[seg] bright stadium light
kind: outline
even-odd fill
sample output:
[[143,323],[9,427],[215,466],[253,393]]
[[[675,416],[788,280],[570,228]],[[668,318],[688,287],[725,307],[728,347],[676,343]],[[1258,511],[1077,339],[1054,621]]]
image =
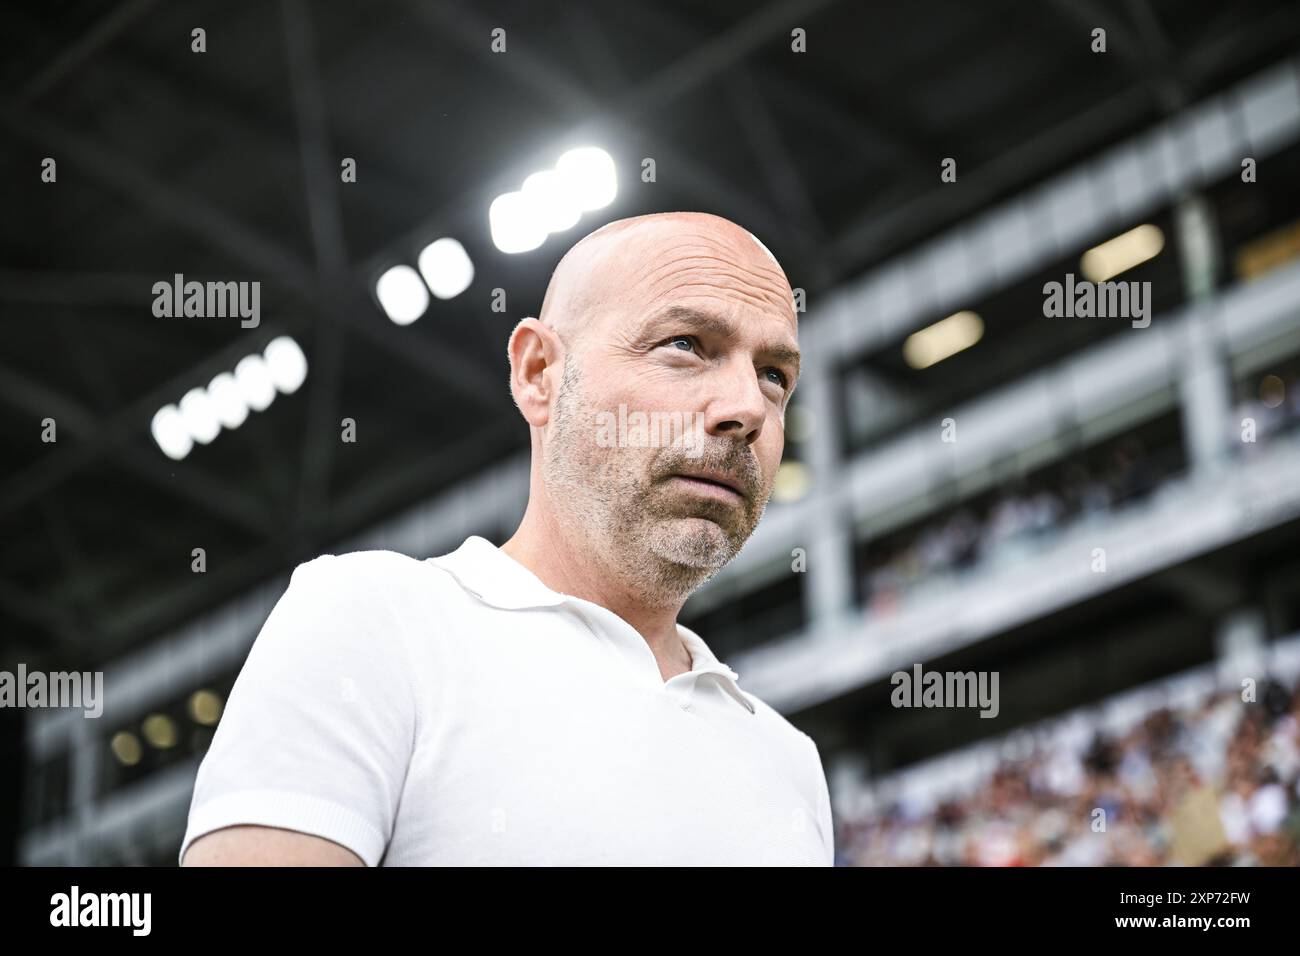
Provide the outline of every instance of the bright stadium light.
[[1161,252],[1165,243],[1163,232],[1154,224],[1142,224],[1087,251],[1081,257],[1080,268],[1086,279],[1094,283],[1104,282],[1153,258]]
[[524,180],[521,191],[532,205],[539,223],[549,234],[565,231],[577,224],[582,212],[580,202],[582,197],[572,188],[571,183],[552,170],[544,170],[531,175]]
[[489,207],[489,222],[493,242],[500,251],[511,254],[531,251],[541,246],[548,234],[532,202],[521,192],[510,192],[498,196]]
[[196,387],[187,392],[179,402],[179,411],[186,430],[190,437],[201,444],[208,444],[217,436],[221,428],[214,404],[205,389]]
[[221,425],[229,429],[236,429],[248,418],[249,410],[234,375],[228,372],[224,372],[214,377],[207,387],[207,391]]
[[474,275],[473,265],[463,245],[454,238],[440,238],[426,247],[419,255],[417,263],[421,275],[434,296],[442,300],[451,299],[463,292],[472,282]]
[[536,172],[526,178],[519,191],[502,194],[493,201],[489,210],[489,223],[494,244],[502,251],[508,253],[527,252],[540,247],[550,233],[566,231],[576,224],[583,212],[599,209],[610,204],[617,194],[617,181],[613,159],[606,151],[597,147],[583,147],[567,151],[561,156],[553,169]]
[[268,365],[260,355],[249,355],[239,361],[234,370],[234,376],[244,400],[251,409],[259,412],[265,410],[275,398],[276,390]]
[[181,460],[189,454],[193,447],[193,441],[188,432],[179,410],[175,404],[170,404],[158,410],[153,417],[151,424],[151,434],[159,448],[169,457],[175,460]]
[[614,161],[606,151],[597,147],[582,147],[565,152],[556,163],[555,169],[562,182],[566,191],[583,211],[592,211],[609,205],[617,195],[617,182]]
[[275,388],[285,394],[292,394],[301,386],[307,374],[307,362],[304,354],[295,340],[288,336],[280,336],[270,342],[264,350],[263,356],[269,369],[270,377]]
[[920,370],[931,366],[977,343],[983,335],[984,325],[978,314],[965,309],[914,333],[905,340],[903,348],[904,359],[910,367]]
[[427,310],[429,303],[429,293],[417,272],[411,266],[398,264],[392,267],[382,274],[376,284],[376,296],[390,320],[399,325],[407,325],[415,321]]

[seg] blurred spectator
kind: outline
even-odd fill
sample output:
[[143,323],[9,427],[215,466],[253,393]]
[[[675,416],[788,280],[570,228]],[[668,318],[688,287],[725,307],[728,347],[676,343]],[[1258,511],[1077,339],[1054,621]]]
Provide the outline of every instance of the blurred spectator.
[[[1202,827],[1226,837],[1227,850],[1217,850],[1203,861],[1207,865],[1300,865],[1300,694],[1295,686],[1272,681],[1259,703],[1243,703],[1233,689],[1212,693],[1189,707],[1152,709],[1126,733],[1111,736],[1096,730],[1066,746],[1060,733],[1036,732],[1029,756],[1005,759],[967,794],[937,794],[933,809],[894,802],[876,813],[838,821],[838,859],[846,865],[1091,866],[1158,866],[1177,862],[1170,853],[1179,828]],[[1208,786],[1217,797],[1217,819],[1190,823],[1176,812],[1189,797]],[[1092,827],[1098,809],[1105,811],[1106,831]]]

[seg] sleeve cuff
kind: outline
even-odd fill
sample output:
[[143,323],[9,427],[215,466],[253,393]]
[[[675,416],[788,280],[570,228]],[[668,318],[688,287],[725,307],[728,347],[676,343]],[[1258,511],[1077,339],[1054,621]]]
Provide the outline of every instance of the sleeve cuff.
[[187,830],[178,855],[179,865],[189,845],[199,837],[218,829],[236,825],[258,825],[292,830],[328,839],[350,849],[368,866],[376,866],[381,858],[386,841],[379,829],[361,815],[337,803],[307,794],[277,790],[244,790],[218,796],[191,810]]

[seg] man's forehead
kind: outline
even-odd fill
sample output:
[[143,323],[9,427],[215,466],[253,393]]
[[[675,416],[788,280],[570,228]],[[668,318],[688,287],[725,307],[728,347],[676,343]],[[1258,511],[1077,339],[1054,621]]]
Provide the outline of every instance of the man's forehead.
[[626,286],[634,286],[655,298],[667,294],[676,283],[695,285],[701,283],[700,271],[708,273],[706,281],[717,280],[720,286],[746,286],[793,309],[792,291],[783,269],[769,249],[751,233],[729,220],[666,220],[647,223],[651,227],[628,236],[629,242],[621,249],[611,247],[612,259],[606,259],[628,284],[619,291],[630,291]]
[[741,297],[690,294],[670,297],[657,301],[634,316],[635,324],[642,327],[658,326],[678,320],[707,326],[717,333],[727,329],[730,334],[740,334],[748,330],[766,337],[776,336],[792,343],[797,343],[798,326],[792,310],[788,315],[773,308],[758,307],[749,297]]

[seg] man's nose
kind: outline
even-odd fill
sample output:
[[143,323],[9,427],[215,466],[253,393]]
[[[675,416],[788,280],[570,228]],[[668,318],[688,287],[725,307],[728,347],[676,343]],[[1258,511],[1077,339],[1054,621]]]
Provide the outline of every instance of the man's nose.
[[706,414],[705,427],[709,434],[732,438],[743,437],[747,444],[752,444],[759,437],[766,419],[768,401],[763,394],[755,371],[751,363],[735,363],[717,372],[717,377],[710,384],[713,395]]

